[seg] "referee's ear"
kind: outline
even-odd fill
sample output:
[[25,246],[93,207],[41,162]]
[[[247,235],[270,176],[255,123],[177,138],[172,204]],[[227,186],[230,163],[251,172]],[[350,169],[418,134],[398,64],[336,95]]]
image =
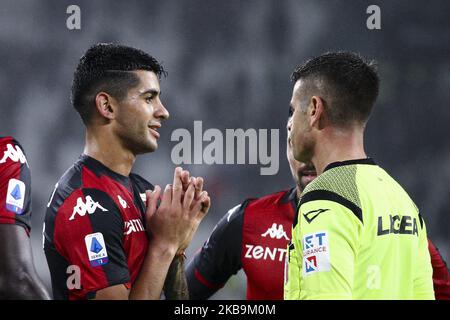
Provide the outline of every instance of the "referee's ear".
[[309,106],[308,107],[307,113],[309,117],[309,123],[311,127],[315,127],[319,129],[319,130],[323,128],[325,118],[324,101],[321,97],[317,96],[313,96],[312,98],[311,96],[311,102]]
[[104,92],[99,92],[96,94],[95,101],[95,105],[98,112],[101,117],[109,120],[113,120],[115,118],[114,109],[112,106],[112,103],[114,99],[108,94]]

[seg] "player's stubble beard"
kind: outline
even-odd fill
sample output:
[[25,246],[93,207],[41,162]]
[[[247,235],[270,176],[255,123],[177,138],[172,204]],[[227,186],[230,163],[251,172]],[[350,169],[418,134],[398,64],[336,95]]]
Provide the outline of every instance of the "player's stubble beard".
[[149,128],[149,121],[142,120],[134,118],[130,118],[123,121],[121,121],[120,128],[118,131],[118,136],[122,143],[125,149],[131,151],[136,157],[136,155],[148,153],[156,151],[158,144],[157,139],[150,133]]

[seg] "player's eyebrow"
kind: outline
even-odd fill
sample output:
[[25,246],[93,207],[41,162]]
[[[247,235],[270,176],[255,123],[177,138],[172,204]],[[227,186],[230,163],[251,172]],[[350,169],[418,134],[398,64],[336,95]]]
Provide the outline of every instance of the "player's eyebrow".
[[140,93],[141,97],[142,96],[149,94],[153,96],[157,96],[158,94],[160,95],[162,94],[161,91],[160,91],[156,89],[150,89],[146,90]]

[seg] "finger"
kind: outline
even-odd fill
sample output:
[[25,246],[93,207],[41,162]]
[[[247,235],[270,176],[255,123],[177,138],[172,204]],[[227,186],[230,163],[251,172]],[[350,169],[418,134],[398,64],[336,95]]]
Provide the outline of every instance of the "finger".
[[184,192],[185,191],[187,190],[190,179],[190,177],[189,179],[190,174],[188,170],[182,170],[181,175],[181,179]]
[[197,177],[196,186],[196,192],[195,199],[198,200],[203,190],[204,181],[202,177]]
[[183,206],[185,209],[189,209],[191,205],[194,198],[195,193],[195,189],[194,184],[189,184],[189,186],[184,196],[183,205]]
[[199,201],[196,201],[194,206],[191,211],[192,216],[193,215],[198,215],[202,220],[209,210],[211,202],[207,192],[203,191],[200,197]]
[[156,184],[153,191],[147,190],[146,193],[147,198],[146,201],[147,206],[146,213],[147,218],[149,219],[153,216],[156,211],[158,200],[161,190],[161,188],[157,185]]
[[205,193],[201,202],[201,210],[203,214],[203,217],[207,214],[211,206],[211,200],[207,192],[205,190]]
[[172,202],[180,202],[182,191],[183,190],[182,186],[181,175],[182,169],[179,167],[177,167],[174,172],[174,176],[172,188]]
[[170,206],[170,205],[172,201],[172,187],[169,183],[168,185],[166,185],[162,198],[160,206],[162,207],[163,206],[165,207]]

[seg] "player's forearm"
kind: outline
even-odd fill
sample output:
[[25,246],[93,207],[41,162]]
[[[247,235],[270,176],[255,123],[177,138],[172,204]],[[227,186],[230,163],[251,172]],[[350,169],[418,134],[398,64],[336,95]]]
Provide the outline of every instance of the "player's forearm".
[[160,245],[150,242],[147,253],[138,277],[130,292],[129,299],[132,300],[156,300],[160,299],[164,284],[168,271],[170,265],[176,253],[177,248],[166,245]]
[[186,276],[184,269],[184,256],[180,255],[175,257],[172,262],[169,268],[164,286],[164,290],[165,296],[167,300],[189,300],[189,294]]
[[0,299],[2,300],[6,299],[23,300],[47,300],[51,299],[49,294],[47,290],[35,272],[29,272],[21,270],[16,270],[8,275],[4,275],[0,276]]

